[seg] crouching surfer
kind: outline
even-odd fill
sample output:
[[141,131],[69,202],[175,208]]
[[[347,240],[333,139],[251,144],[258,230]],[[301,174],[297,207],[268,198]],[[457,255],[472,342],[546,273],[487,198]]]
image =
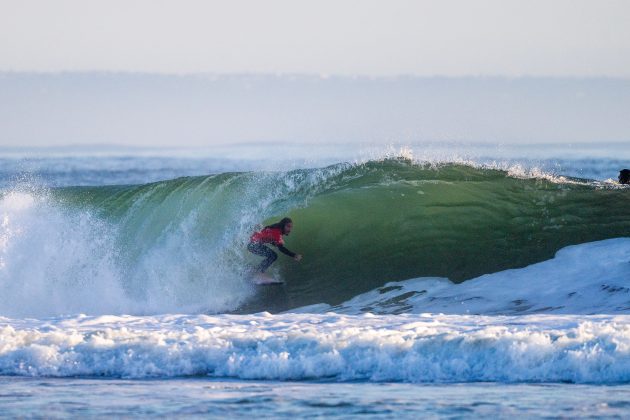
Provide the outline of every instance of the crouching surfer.
[[302,260],[302,255],[292,252],[284,246],[283,236],[289,235],[292,229],[293,223],[290,218],[286,217],[277,223],[270,225],[255,233],[251,237],[247,249],[254,254],[265,257],[256,270],[259,283],[266,283],[277,282],[264,274],[267,269],[274,263],[278,256],[276,252],[265,245],[270,244],[275,246],[283,253],[297,261]]

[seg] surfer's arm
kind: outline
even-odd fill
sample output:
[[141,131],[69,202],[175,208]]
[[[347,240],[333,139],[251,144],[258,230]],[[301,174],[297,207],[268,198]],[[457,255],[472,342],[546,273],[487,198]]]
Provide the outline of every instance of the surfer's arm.
[[285,247],[281,244],[280,244],[276,246],[279,250],[280,251],[286,255],[294,259],[297,254],[291,251]]

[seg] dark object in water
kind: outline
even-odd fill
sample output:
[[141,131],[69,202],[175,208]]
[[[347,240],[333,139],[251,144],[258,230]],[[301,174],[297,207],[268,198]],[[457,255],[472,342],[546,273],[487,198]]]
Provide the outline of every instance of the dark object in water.
[[630,169],[622,169],[620,171],[618,179],[620,184],[629,184],[630,182]]

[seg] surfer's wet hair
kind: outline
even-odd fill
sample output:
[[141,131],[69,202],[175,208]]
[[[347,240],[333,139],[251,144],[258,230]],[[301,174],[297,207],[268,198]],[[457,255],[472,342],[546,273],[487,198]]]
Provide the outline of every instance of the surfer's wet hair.
[[292,219],[288,217],[285,217],[278,222],[271,225],[266,226],[265,228],[277,228],[281,229],[282,232],[284,232],[286,224],[293,223]]
[[630,169],[622,169],[619,174],[618,181],[619,179],[619,183],[624,184],[629,184],[630,182]]

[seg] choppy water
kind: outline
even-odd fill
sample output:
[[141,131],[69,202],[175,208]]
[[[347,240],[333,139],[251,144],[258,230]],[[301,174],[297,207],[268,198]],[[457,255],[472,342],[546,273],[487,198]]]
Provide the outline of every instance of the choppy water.
[[563,418],[625,418],[630,407],[630,385],[594,386],[590,385],[465,383],[441,385],[385,383],[356,383],[334,384],[318,382],[230,381],[201,378],[156,380],[17,378],[0,377],[0,407],[6,417],[37,417],[45,413],[45,418],[146,416],[151,417],[208,417],[251,418],[252,416],[280,418],[312,417],[345,418],[356,416],[387,419],[400,418],[506,418],[510,417]]

